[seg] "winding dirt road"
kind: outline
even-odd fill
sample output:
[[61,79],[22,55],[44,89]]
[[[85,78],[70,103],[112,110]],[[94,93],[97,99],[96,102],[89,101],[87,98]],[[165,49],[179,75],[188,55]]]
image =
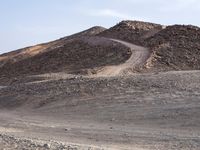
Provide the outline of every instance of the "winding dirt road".
[[149,57],[150,53],[149,49],[144,47],[140,46],[130,43],[121,40],[113,39],[109,39],[109,40],[120,43],[121,44],[125,45],[125,46],[130,48],[132,53],[130,58],[124,63],[119,65],[111,66],[107,66],[103,68],[98,71],[97,76],[111,76],[122,75],[124,71],[128,70],[129,69],[133,69],[137,67],[142,67],[145,63]]

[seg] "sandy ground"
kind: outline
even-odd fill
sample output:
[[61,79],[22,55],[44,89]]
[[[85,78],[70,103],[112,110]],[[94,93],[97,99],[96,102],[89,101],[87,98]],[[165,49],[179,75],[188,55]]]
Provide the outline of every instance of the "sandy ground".
[[[44,82],[35,82],[19,84],[4,88],[0,90],[0,104],[10,106],[6,109],[1,109],[0,114],[0,147],[7,149],[10,145],[11,149],[18,149],[22,148],[31,149],[29,145],[33,145],[33,149],[39,148],[44,149],[62,149],[68,149],[72,148],[77,149],[101,149],[140,150],[196,150],[200,149],[200,84],[200,71],[185,71],[180,72],[172,72],[156,74],[141,74],[125,77],[101,78],[84,78],[86,77],[67,78],[67,75],[61,79],[52,77],[52,80],[44,80]],[[26,99],[22,104],[12,107],[9,102],[21,100]],[[6,96],[2,94],[10,93]]]

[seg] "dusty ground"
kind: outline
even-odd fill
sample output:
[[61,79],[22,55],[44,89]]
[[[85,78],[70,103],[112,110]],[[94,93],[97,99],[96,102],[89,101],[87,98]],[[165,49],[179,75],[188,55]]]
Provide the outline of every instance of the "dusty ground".
[[[172,72],[156,74],[140,74],[127,77],[95,78],[91,78],[74,76],[69,76],[65,74],[46,75],[46,80],[38,82],[37,81],[9,86],[0,90],[0,104],[4,109],[1,108],[0,117],[0,131],[9,136],[1,136],[0,147],[14,146],[19,148],[23,146],[28,149],[31,142],[36,144],[33,146],[45,148],[45,146],[53,145],[51,149],[58,149],[60,144],[65,147],[73,145],[78,149],[88,149],[92,148],[107,149],[136,149],[153,150],[157,149],[166,150],[172,149],[177,150],[198,150],[200,146],[200,130],[199,126],[200,120],[200,71],[189,71],[187,72]],[[10,135],[12,140],[6,140]],[[15,138],[20,139],[16,142]],[[19,102],[14,104],[12,102]],[[8,144],[12,142],[15,144]]]
[[[60,150],[64,149],[71,150],[100,150],[98,149],[119,150],[200,150],[200,71],[195,71],[199,69],[199,50],[200,28],[192,26],[182,26],[178,25],[165,27],[160,25],[149,23],[134,21],[123,21],[112,28],[107,30],[101,27],[95,27],[77,34],[51,42],[30,47],[11,52],[0,56],[0,150],[26,149],[31,150],[42,150],[51,149]],[[175,70],[171,72],[165,72],[170,70]],[[189,70],[187,71],[177,71],[179,70]]]

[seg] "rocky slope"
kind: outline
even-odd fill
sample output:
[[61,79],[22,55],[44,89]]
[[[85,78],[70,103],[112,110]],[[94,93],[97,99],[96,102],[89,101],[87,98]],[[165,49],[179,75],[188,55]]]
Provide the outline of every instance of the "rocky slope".
[[195,26],[187,25],[180,25],[166,26],[150,23],[134,21],[123,21],[111,28],[100,33],[101,36],[116,38],[147,47],[151,50],[151,56],[146,63],[142,71],[144,72],[155,71],[183,70],[196,70],[200,69],[200,28]]
[[143,45],[143,40],[148,37],[153,36],[153,35],[161,30],[162,30],[163,26],[162,25],[150,23],[137,21],[123,21],[113,27],[98,34],[101,36],[112,38],[119,39],[133,43],[139,45]]
[[[112,66],[116,66],[116,70],[119,65],[124,63],[134,54],[134,50],[131,51],[130,48],[125,45],[115,42],[109,39],[116,39],[120,40],[141,46],[149,50],[150,55],[146,62],[138,69],[134,71],[134,67],[130,67],[131,72],[153,72],[175,70],[193,70],[200,69],[200,28],[192,26],[175,25],[166,27],[162,25],[144,22],[134,21],[123,21],[108,30],[102,27],[95,27],[71,36],[65,37],[55,41],[26,48],[11,52],[6,54],[0,55],[0,78],[27,75],[39,74],[55,72],[65,72],[69,74],[82,74],[86,75],[95,74],[102,68]],[[135,51],[139,51],[136,48]]]
[[102,37],[95,37],[96,34],[100,32],[105,29],[98,27],[94,27],[90,29],[83,32],[48,43],[42,44],[8,53],[0,56],[0,77],[9,77],[25,75],[29,75],[46,73],[57,72],[63,72],[77,74],[86,74],[90,73],[95,72],[95,68],[102,67],[108,65],[116,65],[125,62],[129,58],[131,54],[129,49],[121,44],[107,39]]
[[145,43],[152,51],[152,55],[150,59],[149,60],[149,64],[148,64],[150,68],[162,71],[171,70],[199,70],[200,68],[200,28],[193,26],[176,25],[172,26],[169,26],[165,29],[164,29],[157,33],[153,36],[149,38],[145,39]]
[[[165,27],[155,24],[133,21],[123,21],[114,27],[106,30],[100,27],[95,27],[80,33],[51,42],[31,47],[0,55],[0,149],[24,149],[31,150],[35,149],[42,150],[55,149],[86,150],[84,149],[125,150],[139,149],[146,150],[154,150],[158,149],[165,150],[198,150],[200,146],[200,77],[200,71],[194,69],[199,69],[200,43],[200,30],[198,27],[177,25]],[[98,72],[103,70],[102,74],[104,75],[111,70],[118,72],[126,70],[122,76],[95,76]],[[159,72],[159,71],[180,70],[182,71]],[[132,75],[126,76],[129,73],[135,73]]]
[[87,71],[86,69],[92,69],[96,67],[99,67],[107,65],[114,65],[122,63],[131,55],[127,52],[130,51],[119,44],[108,45],[106,46],[91,45],[81,40],[74,40],[66,44],[61,47],[56,48],[50,51],[36,55],[32,57],[18,61],[14,63],[8,63],[1,68],[0,76],[1,75],[11,76],[16,75],[29,75],[47,73],[60,72],[75,73],[75,74]]
[[69,36],[56,40],[51,42],[40,44],[33,46],[24,48],[14,51],[10,52],[0,55],[0,67],[1,67],[9,63],[11,63],[11,64],[22,60],[30,58],[36,55],[50,51],[51,51],[66,44],[70,41],[74,39],[79,38],[83,36],[94,36],[105,30],[105,28],[101,27],[93,27],[89,29],[79,33]]

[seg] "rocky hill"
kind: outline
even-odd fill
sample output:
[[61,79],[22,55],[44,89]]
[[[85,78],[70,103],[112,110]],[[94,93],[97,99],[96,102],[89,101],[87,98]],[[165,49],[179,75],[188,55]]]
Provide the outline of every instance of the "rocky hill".
[[113,27],[98,34],[101,36],[112,38],[119,39],[133,43],[139,45],[143,45],[143,41],[144,39],[152,36],[156,33],[163,29],[164,27],[164,26],[157,24],[150,23],[138,21],[122,21]]
[[[126,63],[126,72],[147,72],[177,70],[196,70],[200,69],[200,27],[181,25],[165,26],[157,24],[137,21],[123,21],[108,30],[102,27],[94,27],[79,33],[47,43],[25,48],[1,55],[0,56],[0,77],[11,77],[15,76],[39,74],[60,72],[64,72],[70,74],[86,74],[84,75],[97,74],[101,70],[105,70],[108,72],[110,66],[116,66],[111,70],[116,70],[120,67],[120,64]],[[145,58],[143,57],[144,53],[143,52],[139,52],[141,49],[146,50]],[[117,42],[112,40],[113,39],[121,40]],[[128,41],[130,43],[123,44]]]
[[55,150],[65,149],[72,150],[131,150],[135,149],[146,150],[199,150],[200,144],[200,72],[200,27],[182,25],[164,26],[156,24],[136,21],[124,21],[109,29],[99,27],[94,27],[85,31],[47,43],[25,48],[1,55],[0,56],[0,149],[9,150],[20,150],[24,149],[29,150]]
[[94,27],[92,28],[74,35],[70,36],[48,43],[38,45],[22,49],[16,51],[1,55],[0,58],[0,77],[10,77],[24,75],[32,75],[37,74],[59,72],[63,72],[77,74],[83,74],[92,73],[98,67],[102,67],[108,65],[116,65],[125,62],[130,56],[130,49],[120,44],[113,41],[109,41],[102,37],[96,37],[94,36],[105,29],[101,27]]
[[145,38],[145,43],[148,48],[149,46],[152,51],[152,55],[149,61],[148,67],[151,68],[165,71],[168,70],[199,70],[200,68],[200,28],[193,26],[187,25],[189,26],[181,25],[175,25],[173,26],[169,26],[165,29],[164,29],[157,33],[153,36],[146,39]]
[[94,36],[107,29],[104,29],[106,28],[96,26],[89,29],[76,34],[59,39],[51,42],[40,44],[37,45],[24,48],[14,51],[10,52],[0,55],[0,67],[1,67],[5,64],[10,63],[14,63],[22,60],[25,59],[32,57],[38,54],[44,53],[45,52],[50,51],[57,48],[62,46],[69,42],[71,40],[82,37],[83,36]]
[[110,37],[120,39],[146,47],[151,51],[151,55],[146,63],[145,67],[141,71],[147,72],[158,71],[181,70],[200,70],[200,28],[195,26],[187,25],[181,25],[165,26],[157,24],[143,22],[133,21],[123,21],[111,28],[100,33],[101,36]]

